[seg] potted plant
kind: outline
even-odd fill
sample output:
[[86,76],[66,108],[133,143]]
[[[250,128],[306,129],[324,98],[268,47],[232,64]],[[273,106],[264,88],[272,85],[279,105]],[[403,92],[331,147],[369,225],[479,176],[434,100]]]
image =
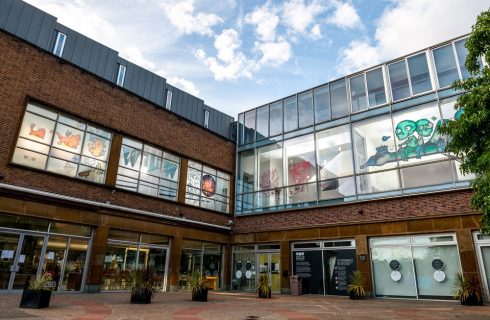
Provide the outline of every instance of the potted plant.
[[53,279],[50,273],[45,272],[39,276],[32,280],[30,280],[26,288],[24,288],[19,308],[45,308],[49,307],[50,300],[52,291],[46,287]]
[[207,301],[208,293],[208,289],[205,284],[205,280],[202,276],[201,272],[198,270],[194,270],[189,276],[189,280],[188,280],[192,290],[192,301],[198,301],[205,302]]
[[455,289],[453,292],[454,298],[459,299],[462,305],[483,305],[483,300],[480,285],[478,280],[474,277],[469,278],[465,277],[462,272],[457,272],[455,278]]
[[139,269],[135,269],[130,272],[131,293],[131,297],[130,304],[149,304],[156,290],[153,284],[153,273],[148,270]]
[[272,291],[270,286],[269,285],[269,278],[268,274],[261,274],[259,278],[259,282],[257,290],[259,299],[260,298],[271,298],[271,293]]
[[350,277],[350,282],[347,287],[347,292],[349,295],[350,299],[356,300],[360,299],[364,299],[366,295],[365,290],[366,281],[362,273],[358,270],[355,270]]

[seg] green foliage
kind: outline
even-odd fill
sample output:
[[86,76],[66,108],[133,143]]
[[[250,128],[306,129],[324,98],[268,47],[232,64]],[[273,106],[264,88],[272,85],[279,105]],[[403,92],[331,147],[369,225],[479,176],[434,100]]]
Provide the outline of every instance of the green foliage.
[[355,270],[350,277],[350,282],[348,286],[347,287],[347,293],[352,294],[357,297],[365,297],[365,292],[366,280],[363,274],[358,270]]
[[460,300],[462,304],[481,304],[483,300],[482,301],[481,291],[478,279],[465,277],[462,272],[458,272],[455,276],[455,289],[453,292],[454,297]]
[[259,276],[259,281],[257,290],[259,294],[259,297],[268,298],[270,298],[269,297],[271,293],[271,288],[269,285],[269,278],[268,274],[263,274]]
[[440,128],[439,132],[450,136],[450,140],[447,146],[446,150],[456,155],[461,160],[461,170],[463,174],[474,173],[478,176],[472,184],[474,192],[471,202],[472,207],[482,212],[481,231],[485,234],[490,234],[490,69],[488,65],[481,67],[480,56],[490,63],[490,11],[486,10],[480,14],[465,45],[468,50],[468,54],[465,65],[471,75],[468,79],[457,81],[452,85],[454,89],[466,92],[458,98],[455,108],[465,110],[459,120],[444,123]]
[[48,283],[52,281],[52,275],[46,272],[32,280],[29,281],[28,289],[31,290],[52,290],[50,289],[46,289],[45,287]]
[[188,281],[191,286],[192,290],[192,295],[197,295],[201,294],[204,290],[207,290],[207,287],[205,285],[205,280],[202,276],[201,272],[198,270],[194,270],[188,277]]
[[130,271],[130,281],[133,293],[140,294],[150,293],[152,298],[157,289],[153,286],[154,275],[151,271],[143,269],[135,269]]

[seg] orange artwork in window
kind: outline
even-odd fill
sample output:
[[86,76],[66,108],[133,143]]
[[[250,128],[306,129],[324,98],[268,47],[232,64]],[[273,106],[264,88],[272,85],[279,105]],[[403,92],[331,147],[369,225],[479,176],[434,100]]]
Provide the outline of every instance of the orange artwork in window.
[[70,148],[75,149],[79,146],[81,138],[82,137],[78,134],[73,135],[71,131],[66,131],[66,135],[64,136],[57,132],[55,132],[59,140],[57,143],[59,145],[63,145]]
[[31,135],[41,139],[44,139],[46,132],[45,128],[41,128],[36,130],[34,129],[36,125],[34,123],[30,125],[30,130],[29,135]]

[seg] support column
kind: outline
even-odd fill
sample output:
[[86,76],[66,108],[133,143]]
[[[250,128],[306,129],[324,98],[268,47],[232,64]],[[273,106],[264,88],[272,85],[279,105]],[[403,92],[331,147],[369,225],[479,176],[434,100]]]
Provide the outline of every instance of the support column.
[[171,243],[170,252],[169,274],[170,290],[171,292],[178,291],[180,278],[180,268],[182,244],[183,240],[181,236],[179,235],[173,238]]
[[357,268],[363,275],[365,279],[365,284],[366,294],[368,297],[373,296],[373,291],[371,279],[371,265],[370,260],[368,238],[364,235],[359,235],[355,237],[356,253],[356,264]]
[[232,246],[231,244],[227,244],[223,246],[224,250],[224,269],[222,283],[223,283],[222,288],[223,290],[230,291],[231,289],[231,285],[230,281],[231,281],[233,265],[232,264]]
[[289,241],[280,241],[280,258],[281,266],[280,270],[281,274],[281,294],[290,294],[290,276],[292,273],[290,269],[291,263],[291,250]]
[[478,265],[475,248],[473,242],[472,233],[470,229],[463,229],[461,230],[456,230],[456,234],[459,252],[462,270],[465,277],[477,279],[479,282],[481,278],[478,269]]
[[84,290],[86,292],[92,293],[95,292],[100,292],[104,266],[104,260],[107,247],[108,234],[109,228],[108,226],[98,226],[95,230],[95,234],[93,238],[92,243],[89,265],[88,270],[88,274]]

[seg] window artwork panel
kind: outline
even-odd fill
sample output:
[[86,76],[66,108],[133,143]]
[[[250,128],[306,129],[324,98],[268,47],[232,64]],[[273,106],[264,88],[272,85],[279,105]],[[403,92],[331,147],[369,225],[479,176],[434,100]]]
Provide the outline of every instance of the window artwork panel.
[[191,168],[188,169],[187,180],[187,185],[192,187],[200,189],[201,179],[201,171]]
[[141,155],[142,151],[125,145],[123,143],[121,150],[119,165],[130,169],[139,171],[140,169]]
[[52,139],[55,125],[55,121],[30,113],[26,113],[24,117],[23,124],[21,128],[19,136],[30,140],[35,141],[46,144],[51,144]]
[[171,161],[164,159],[163,161],[162,174],[162,178],[174,181],[178,181],[179,175],[179,164],[172,161]]
[[393,136],[393,128],[390,116],[381,116],[354,123],[352,125],[352,137],[354,141],[354,148],[355,168],[357,173],[369,172],[389,169],[397,167],[397,152],[395,146],[395,140]]
[[55,135],[53,142],[53,146],[68,151],[76,153],[80,153],[81,151],[82,143],[84,135],[83,131],[58,123],[58,124],[54,133]]
[[437,132],[442,123],[439,110],[437,103],[433,103],[395,113],[393,115],[393,120],[395,128],[395,139],[398,150],[398,157],[400,166],[405,166],[409,164],[439,160],[446,157],[443,154],[446,144],[444,137]]
[[48,161],[47,167],[46,170],[56,173],[61,174],[66,176],[75,177],[77,172],[78,166],[76,163],[66,161],[50,157]]
[[101,137],[93,134],[87,133],[85,139],[84,145],[82,153],[87,156],[93,158],[103,161],[108,161],[108,159],[110,140]]
[[159,157],[153,154],[149,153],[143,153],[142,163],[141,168],[141,173],[144,173],[155,176],[160,176],[161,170],[161,165],[162,161],[161,157]]
[[13,155],[12,162],[17,164],[26,166],[37,169],[44,170],[47,162],[47,156],[39,153],[19,148],[16,148]]

